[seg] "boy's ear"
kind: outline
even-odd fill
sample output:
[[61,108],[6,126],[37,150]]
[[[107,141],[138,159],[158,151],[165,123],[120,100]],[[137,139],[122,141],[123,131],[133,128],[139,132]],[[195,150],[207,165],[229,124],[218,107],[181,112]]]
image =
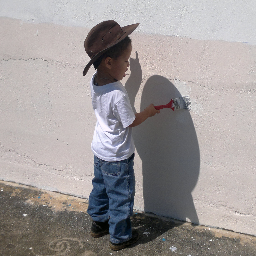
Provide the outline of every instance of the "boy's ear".
[[110,57],[106,57],[104,63],[105,61],[105,66],[110,69],[111,69],[112,65],[112,58]]

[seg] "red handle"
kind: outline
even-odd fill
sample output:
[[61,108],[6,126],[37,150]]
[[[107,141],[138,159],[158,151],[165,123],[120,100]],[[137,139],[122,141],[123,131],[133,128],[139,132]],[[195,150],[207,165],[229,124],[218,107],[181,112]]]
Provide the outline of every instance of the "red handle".
[[168,104],[164,105],[155,106],[154,105],[155,109],[159,110],[165,108],[171,108],[174,112],[175,108],[171,105],[173,105],[173,98]]

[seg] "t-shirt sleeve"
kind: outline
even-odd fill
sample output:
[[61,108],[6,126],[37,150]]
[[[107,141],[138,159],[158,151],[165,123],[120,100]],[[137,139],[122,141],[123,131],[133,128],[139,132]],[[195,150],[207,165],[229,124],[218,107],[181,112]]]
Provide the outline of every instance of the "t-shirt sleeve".
[[131,106],[129,99],[127,95],[123,95],[119,101],[115,104],[115,107],[114,114],[118,120],[122,123],[123,127],[126,128],[130,125],[132,124],[135,119],[135,115]]

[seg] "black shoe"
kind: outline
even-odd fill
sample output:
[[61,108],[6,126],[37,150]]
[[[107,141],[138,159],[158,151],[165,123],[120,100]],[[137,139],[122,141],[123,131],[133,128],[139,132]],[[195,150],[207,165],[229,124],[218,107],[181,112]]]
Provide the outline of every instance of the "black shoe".
[[109,226],[108,221],[104,222],[99,222],[93,221],[91,228],[91,236],[95,238],[98,238],[103,236],[109,233]]
[[111,242],[110,243],[110,248],[115,251],[117,251],[125,248],[135,243],[139,240],[139,234],[137,230],[133,230],[132,233],[132,238],[129,240],[125,242],[119,244],[115,244]]

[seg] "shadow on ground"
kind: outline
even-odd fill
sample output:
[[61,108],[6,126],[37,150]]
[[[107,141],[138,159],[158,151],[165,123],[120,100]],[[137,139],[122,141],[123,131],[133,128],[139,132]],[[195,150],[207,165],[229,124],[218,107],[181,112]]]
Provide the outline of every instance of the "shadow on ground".
[[109,239],[109,235],[96,239],[90,236],[91,219],[86,212],[87,208],[87,200],[52,192],[40,190],[35,188],[2,181],[0,185],[0,256],[55,256],[64,255],[68,256],[123,255],[183,255],[187,256],[204,255],[230,255],[234,256],[239,255],[256,255],[256,238],[251,236],[243,235],[232,232],[197,226],[168,219],[158,218],[155,216],[150,216],[140,213],[135,213],[132,219],[133,225],[139,231],[141,238],[136,245],[118,252],[114,252],[110,250],[108,245]]

